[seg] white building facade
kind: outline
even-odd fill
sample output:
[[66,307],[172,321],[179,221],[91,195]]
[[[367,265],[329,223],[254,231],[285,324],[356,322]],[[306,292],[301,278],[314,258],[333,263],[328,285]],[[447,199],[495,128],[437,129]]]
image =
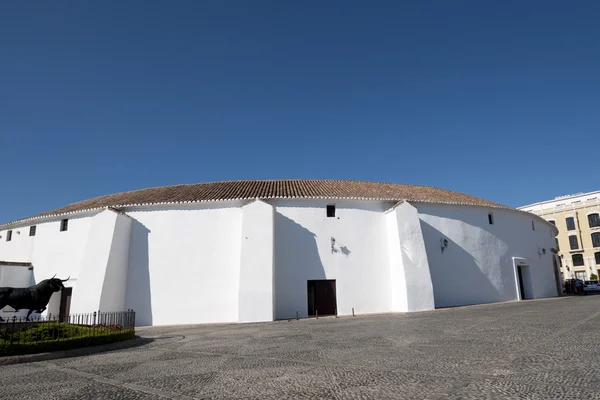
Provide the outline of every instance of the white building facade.
[[[418,186],[349,181],[235,181],[150,189],[108,196],[77,203],[58,210],[0,226],[0,286],[24,287],[57,274],[69,289],[54,295],[45,314],[135,310],[138,326],[227,322],[253,322],[332,314],[341,315],[421,311],[444,307],[558,296],[561,283],[553,249],[558,229],[538,216],[454,192]],[[16,313],[6,308],[0,315],[8,318]]]

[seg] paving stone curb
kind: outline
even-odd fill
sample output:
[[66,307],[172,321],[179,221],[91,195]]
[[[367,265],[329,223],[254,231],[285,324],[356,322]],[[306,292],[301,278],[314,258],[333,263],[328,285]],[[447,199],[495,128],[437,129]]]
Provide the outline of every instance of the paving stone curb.
[[135,336],[133,339],[95,346],[85,347],[74,349],[51,352],[11,356],[6,356],[0,357],[0,366],[50,360],[62,358],[84,356],[104,352],[131,348],[143,345],[151,342],[152,340],[147,338],[143,338],[139,336]]

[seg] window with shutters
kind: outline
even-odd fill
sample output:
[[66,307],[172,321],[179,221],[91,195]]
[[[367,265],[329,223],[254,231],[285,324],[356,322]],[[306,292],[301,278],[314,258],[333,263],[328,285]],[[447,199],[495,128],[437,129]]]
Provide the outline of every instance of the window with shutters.
[[595,255],[595,262],[597,266],[600,265],[600,252],[596,252]]
[[591,235],[593,247],[600,247],[600,232],[596,232]]
[[36,226],[31,226],[29,232],[29,236],[35,236],[36,234]]
[[60,231],[67,231],[68,229],[68,219],[63,219],[61,222]]
[[572,256],[573,266],[584,266],[584,262],[583,255],[581,254],[575,254]]
[[575,230],[575,225],[574,218],[572,217],[567,217],[566,220],[567,230]]
[[6,242],[7,240],[7,242],[12,240],[12,230],[8,230],[10,231],[7,231]]
[[589,226],[590,228],[595,227],[600,227],[600,217],[598,213],[594,213],[596,214],[589,214],[588,217]]
[[576,235],[573,235],[569,236],[570,249],[573,250],[575,250],[579,248],[577,237]]

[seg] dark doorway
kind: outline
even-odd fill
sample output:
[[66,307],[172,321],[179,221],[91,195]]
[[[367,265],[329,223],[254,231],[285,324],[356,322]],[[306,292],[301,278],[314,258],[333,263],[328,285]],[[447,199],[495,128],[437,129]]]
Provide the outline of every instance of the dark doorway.
[[558,297],[563,295],[562,290],[562,286],[560,276],[560,269],[557,262],[557,256],[552,255],[552,259],[553,257],[554,274]]
[[518,273],[519,287],[521,300],[525,300],[526,298],[525,293],[523,279],[522,268],[523,267],[519,266],[516,268],[518,269]]
[[318,315],[337,315],[336,288],[336,280],[307,280],[308,302],[308,316],[315,316],[318,311]]
[[72,292],[72,287],[62,289],[61,294],[59,314],[59,321],[63,322],[67,322],[68,317],[70,313],[70,307]]

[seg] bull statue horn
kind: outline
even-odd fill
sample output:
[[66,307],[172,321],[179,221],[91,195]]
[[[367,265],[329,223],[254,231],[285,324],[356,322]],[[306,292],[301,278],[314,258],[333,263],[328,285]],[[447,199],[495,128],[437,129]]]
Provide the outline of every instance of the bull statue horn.
[[56,273],[55,275],[50,279],[54,279],[56,277]]
[[69,280],[70,276],[66,279],[65,280],[61,280],[61,282],[65,282]]

